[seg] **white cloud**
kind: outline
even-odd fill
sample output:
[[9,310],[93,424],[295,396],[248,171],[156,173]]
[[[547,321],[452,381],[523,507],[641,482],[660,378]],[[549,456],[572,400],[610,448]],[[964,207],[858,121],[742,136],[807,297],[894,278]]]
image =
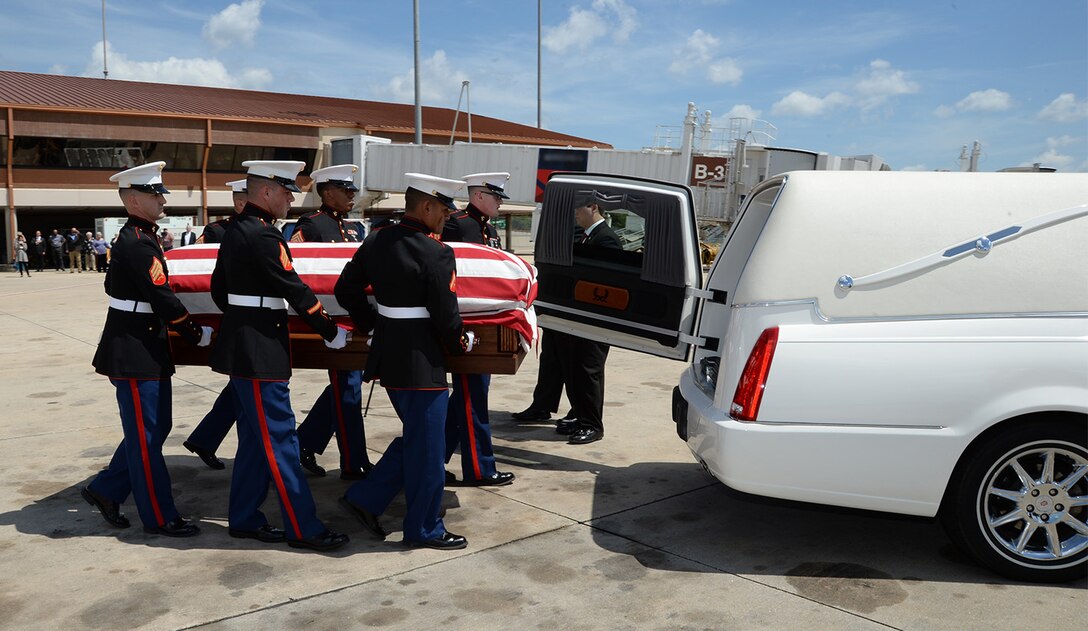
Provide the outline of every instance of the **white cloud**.
[[[1047,150],[1032,159],[1032,163],[1038,163],[1044,166],[1052,167],[1062,170],[1071,170],[1070,167],[1074,164],[1077,159],[1073,156],[1061,153],[1058,148],[1068,145],[1078,143],[1077,139],[1067,135],[1057,137],[1048,137],[1046,140]],[[1079,168],[1084,169],[1083,164]]]
[[[470,79],[465,72],[455,69],[450,63],[444,50],[438,50],[432,56],[421,63],[421,102],[449,104],[452,108],[456,103],[456,98],[460,93],[462,81]],[[414,70],[410,69],[406,73],[390,80],[384,91],[398,101],[414,101]]]
[[204,26],[202,30],[203,37],[215,47],[221,49],[237,42],[249,45],[253,43],[255,34],[261,24],[260,14],[265,0],[243,0],[239,3],[231,4],[220,12],[212,16]]
[[840,92],[832,92],[824,97],[820,97],[808,94],[802,91],[794,91],[774,104],[771,111],[775,115],[810,117],[819,116],[837,108],[848,105],[850,101],[848,96]]
[[893,69],[890,63],[884,60],[877,59],[870,62],[869,69],[856,83],[855,89],[859,97],[859,106],[863,109],[870,109],[884,103],[891,96],[915,93],[919,91],[919,86],[916,82],[910,81],[902,70]]
[[714,54],[720,44],[720,40],[711,34],[705,32],[701,29],[697,29],[689,37],[682,48],[675,51],[674,58],[668,70],[674,74],[685,75],[693,68],[706,68],[706,78],[713,83],[726,83],[737,86],[743,75],[743,71],[735,59],[726,57],[714,59]]
[[574,51],[581,52],[591,48],[605,37],[610,37],[615,42],[627,41],[638,25],[636,10],[626,4],[624,0],[594,0],[589,10],[578,6],[571,7],[568,19],[556,27],[545,28],[542,45],[550,51],[560,53]]
[[[181,59],[173,57],[159,61],[135,61],[116,51],[111,45],[107,47],[109,75],[111,79],[216,87],[259,89],[271,83],[273,78],[269,70],[262,68],[244,69],[240,75],[234,75],[216,58],[189,58]],[[101,76],[102,66],[102,41],[94,46],[83,75],[89,77]]]
[[1009,93],[992,88],[985,90],[972,92],[968,96],[956,103],[956,109],[960,111],[990,112],[1003,111],[1008,110],[1011,106],[1011,101]]
[[707,64],[711,59],[719,44],[719,39],[697,28],[689,37],[683,47],[677,50],[669,70],[676,74],[685,74],[693,67]]
[[1042,119],[1057,122],[1072,122],[1084,118],[1088,118],[1088,99],[1078,101],[1073,93],[1062,93],[1039,112],[1038,117]]
[[940,118],[947,118],[953,116],[956,112],[955,108],[951,106],[942,105],[937,107],[934,111],[935,115]]
[[727,120],[731,118],[742,118],[752,120],[760,119],[761,111],[757,110],[746,104],[737,104],[732,107],[729,112],[725,113],[724,119]]
[[723,58],[717,60],[710,64],[707,70],[707,78],[714,83],[728,83],[732,85],[738,85],[744,73],[735,60],[728,58]]

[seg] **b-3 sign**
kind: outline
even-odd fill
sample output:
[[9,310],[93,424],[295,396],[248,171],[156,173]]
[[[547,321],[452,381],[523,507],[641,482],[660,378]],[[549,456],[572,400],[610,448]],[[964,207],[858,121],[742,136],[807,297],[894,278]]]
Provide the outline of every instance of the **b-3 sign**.
[[692,156],[691,175],[689,185],[694,187],[702,185],[717,186],[725,186],[728,172],[728,158],[722,157],[700,156]]

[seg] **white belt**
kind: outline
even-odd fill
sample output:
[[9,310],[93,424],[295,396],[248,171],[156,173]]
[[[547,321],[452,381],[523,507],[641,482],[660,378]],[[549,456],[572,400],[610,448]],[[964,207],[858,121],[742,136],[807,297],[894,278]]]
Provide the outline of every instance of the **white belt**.
[[393,319],[425,319],[431,317],[426,307],[388,307],[375,302],[378,313],[385,317]]
[[109,297],[109,307],[120,311],[140,313],[153,313],[150,303],[131,300],[125,300]]
[[228,304],[235,306],[265,308],[275,310],[287,310],[287,301],[280,297],[253,296],[233,294],[228,294]]

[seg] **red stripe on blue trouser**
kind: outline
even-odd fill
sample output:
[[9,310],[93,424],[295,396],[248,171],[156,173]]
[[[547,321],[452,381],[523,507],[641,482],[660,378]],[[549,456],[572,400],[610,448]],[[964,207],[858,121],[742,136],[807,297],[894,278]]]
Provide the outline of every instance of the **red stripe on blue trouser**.
[[179,517],[171,494],[171,482],[162,453],[162,446],[171,428],[172,392],[170,379],[110,379],[115,387],[124,438],[116,450],[107,469],[99,473],[89,486],[93,491],[122,504],[131,492],[142,523],[148,527],[158,527]]
[[362,371],[341,371],[329,370],[330,383],[315,402],[304,420],[298,427],[299,446],[319,454],[323,453],[335,433],[340,454],[340,465],[342,470],[358,469],[368,460],[361,403]]
[[439,514],[444,486],[444,426],[449,394],[447,390],[386,390],[403,426],[403,436],[393,440],[366,479],[356,482],[347,492],[347,498],[376,515],[381,515],[403,487],[407,506],[403,526],[404,540],[409,541],[424,541],[442,536],[446,531]]
[[488,395],[491,376],[484,374],[452,374],[453,387],[448,408],[446,427],[446,448],[445,461],[449,462],[455,449],[459,446],[461,454],[462,472],[464,478],[477,480],[492,476],[496,471],[488,413]]
[[289,539],[311,538],[324,531],[326,526],[317,518],[313,497],[301,469],[295,427],[295,419],[290,404],[288,381],[263,381],[231,376],[230,381],[239,415],[238,423],[239,447],[233,467],[229,506],[229,525],[236,529],[255,530],[268,522],[260,510],[271,482],[280,500],[283,526]]

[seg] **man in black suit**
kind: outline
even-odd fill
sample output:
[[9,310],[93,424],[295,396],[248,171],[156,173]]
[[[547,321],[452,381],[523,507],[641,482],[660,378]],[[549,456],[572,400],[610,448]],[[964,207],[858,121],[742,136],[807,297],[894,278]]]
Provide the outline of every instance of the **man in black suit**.
[[[561,340],[559,354],[564,367],[564,378],[576,417],[573,421],[559,420],[556,432],[569,435],[568,443],[578,445],[591,443],[602,439],[604,434],[603,419],[603,406],[605,379],[604,369],[609,349],[609,345],[566,334]],[[575,199],[575,223],[586,232],[575,247],[621,249],[621,244],[617,235],[608,225],[600,209],[596,191],[582,191]]]
[[192,231],[192,226],[187,224],[185,231],[178,237],[179,247],[180,247],[196,244],[197,235]]

